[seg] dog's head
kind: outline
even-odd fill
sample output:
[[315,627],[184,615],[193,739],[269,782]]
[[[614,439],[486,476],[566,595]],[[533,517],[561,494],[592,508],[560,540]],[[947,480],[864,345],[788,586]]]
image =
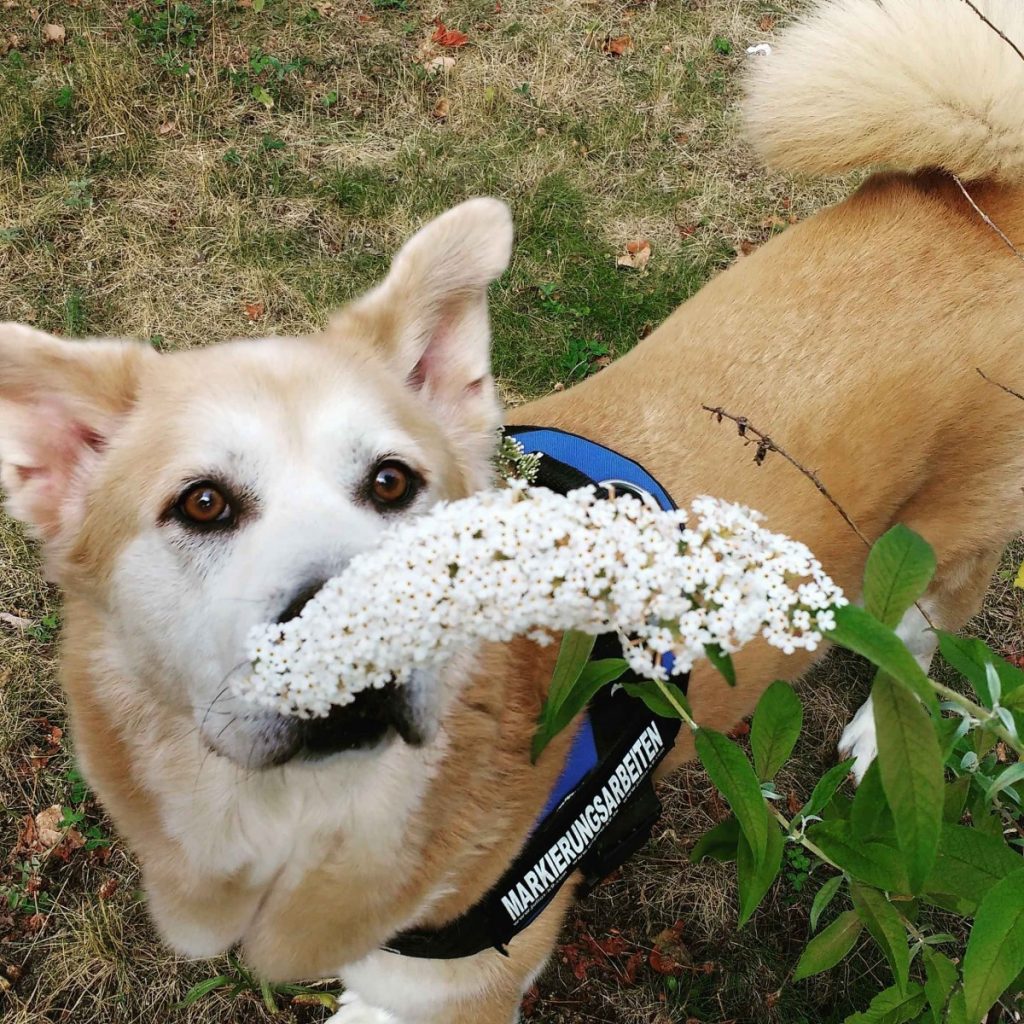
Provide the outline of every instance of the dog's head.
[[141,343],[114,341],[70,342],[16,325],[0,326],[0,459],[9,509],[42,539],[48,572],[75,603],[93,608],[102,620],[104,655],[119,674],[169,710],[191,716],[208,746],[244,767],[262,767],[376,743],[395,731],[414,743],[435,728],[445,696],[431,679],[393,693],[376,691],[326,719],[305,723],[255,709],[230,695],[233,674],[245,671],[244,640],[253,624],[293,617],[326,579],[340,572],[353,555],[372,546],[388,523],[485,486],[500,410],[490,373],[486,287],[507,267],[513,234],[508,209],[496,200],[470,200],[426,226],[401,249],[383,283],[339,312],[322,336],[240,341],[162,356]]

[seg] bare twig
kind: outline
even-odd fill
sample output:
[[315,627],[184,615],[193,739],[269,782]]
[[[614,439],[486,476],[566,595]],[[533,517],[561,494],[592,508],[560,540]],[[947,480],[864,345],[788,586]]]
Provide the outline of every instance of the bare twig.
[[982,21],[995,33],[1012,48],[1021,60],[1024,61],[1024,53],[1005,33],[989,20],[989,18],[978,8],[972,0],[962,0],[978,17]]
[[959,177],[955,174],[950,174],[969,203],[976,212],[995,233],[1018,259],[1024,262],[1024,254],[1003,231],[975,201]]
[[769,452],[776,452],[803,474],[830,503],[846,523],[869,549],[872,544],[825,486],[816,473],[804,466],[766,434],[751,424],[747,418],[729,413],[722,408],[703,405],[702,408],[717,418],[718,422],[727,419],[737,424],[740,437],[754,440],[758,446],[753,460],[760,466]]
[[1024,395],[1001,383],[987,376],[980,368],[976,368],[976,372],[987,382],[997,387],[1020,400],[1024,401]]

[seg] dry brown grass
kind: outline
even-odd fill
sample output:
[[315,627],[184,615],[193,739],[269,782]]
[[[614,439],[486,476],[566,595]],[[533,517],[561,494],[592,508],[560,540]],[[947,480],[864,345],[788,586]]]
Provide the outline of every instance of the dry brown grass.
[[[734,103],[746,45],[769,37],[802,0],[698,0],[660,3],[571,0],[453,0],[449,3],[269,0],[262,12],[224,0],[196,0],[162,29],[155,3],[0,0],[0,316],[69,334],[110,333],[153,338],[159,346],[192,346],[235,335],[299,332],[323,322],[331,307],[372,282],[400,240],[426,217],[472,194],[495,193],[512,202],[521,234],[513,268],[495,291],[496,356],[505,395],[518,402],[563,381],[575,362],[571,342],[583,338],[620,354],[718,269],[789,222],[846,193],[849,182],[794,182],[758,168],[736,129]],[[68,737],[49,743],[63,710],[54,676],[55,630],[45,625],[26,631],[0,622],[0,890],[18,907],[0,910],[0,998],[10,1024],[322,1020],[326,1010],[281,1003],[273,1016],[254,992],[229,1000],[219,991],[183,1011],[170,1008],[194,983],[231,967],[185,962],[158,946],[147,924],[130,855],[115,839],[110,854],[74,852],[68,862],[33,859],[18,846],[26,818],[53,804],[74,805]],[[806,932],[807,892],[795,892],[792,870],[748,929],[736,934],[732,869],[685,860],[690,841],[723,813],[698,769],[690,769],[665,788],[669,813],[649,849],[580,908],[529,1019],[546,1022],[803,1021],[839,1020],[879,966],[864,957],[811,984],[780,990]],[[835,738],[866,684],[850,659],[832,659],[805,689],[809,726],[787,786],[800,793],[833,755]],[[623,956],[590,968],[582,983],[570,969],[580,943],[618,933],[637,951],[678,918],[695,968],[676,980],[643,968],[632,985],[623,980]],[[41,623],[59,608],[58,596],[41,584],[35,550],[10,521],[0,518],[0,611]],[[977,627],[998,649],[1022,652],[1019,593],[1000,581]],[[429,42],[435,16],[471,36],[452,66],[432,75],[422,63],[444,53]],[[613,257],[637,237],[651,240],[654,256],[645,276],[616,271]],[[628,35],[633,45],[620,59],[602,52],[603,40]],[[66,26],[64,46],[41,44],[46,21]],[[86,799],[84,824],[110,832],[98,808]],[[272,110],[253,97],[254,86],[273,92]],[[250,64],[263,54],[279,62],[259,72]]]

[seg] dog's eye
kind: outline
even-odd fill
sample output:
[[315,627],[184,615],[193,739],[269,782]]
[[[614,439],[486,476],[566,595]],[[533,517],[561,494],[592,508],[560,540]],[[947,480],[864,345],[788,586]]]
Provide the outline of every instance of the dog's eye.
[[390,509],[400,508],[410,503],[415,496],[420,484],[420,479],[414,471],[398,460],[388,459],[378,464],[374,470],[370,483],[369,493],[372,500],[378,507]]
[[203,527],[230,525],[234,518],[234,512],[230,503],[218,486],[210,481],[204,481],[192,485],[179,496],[175,508],[181,520],[187,524],[192,524]]

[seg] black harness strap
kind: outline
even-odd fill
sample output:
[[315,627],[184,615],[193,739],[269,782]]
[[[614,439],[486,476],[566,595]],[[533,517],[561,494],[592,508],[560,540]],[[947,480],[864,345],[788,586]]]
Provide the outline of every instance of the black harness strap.
[[[492,948],[507,955],[507,944],[543,912],[565,882],[577,871],[583,876],[576,895],[585,894],[620,866],[647,841],[663,809],[653,787],[653,772],[673,746],[680,727],[679,720],[660,718],[616,686],[601,689],[587,708],[587,720],[573,744],[588,727],[596,750],[596,763],[539,822],[510,866],[481,900],[455,920],[435,928],[414,928],[395,935],[382,949],[416,958],[449,959],[467,957]],[[536,483],[561,493],[595,482],[584,470],[545,454],[541,461]],[[553,431],[569,442],[573,449],[601,448],[602,460],[619,459],[624,466],[629,460],[582,438]],[[598,638],[593,657],[621,657],[619,639],[613,634]],[[664,505],[672,507],[670,499],[651,477]],[[533,428],[510,428],[509,434],[529,433]],[[645,472],[630,462],[633,478]],[[626,681],[642,681],[627,672]],[[685,688],[685,676],[676,679]]]

